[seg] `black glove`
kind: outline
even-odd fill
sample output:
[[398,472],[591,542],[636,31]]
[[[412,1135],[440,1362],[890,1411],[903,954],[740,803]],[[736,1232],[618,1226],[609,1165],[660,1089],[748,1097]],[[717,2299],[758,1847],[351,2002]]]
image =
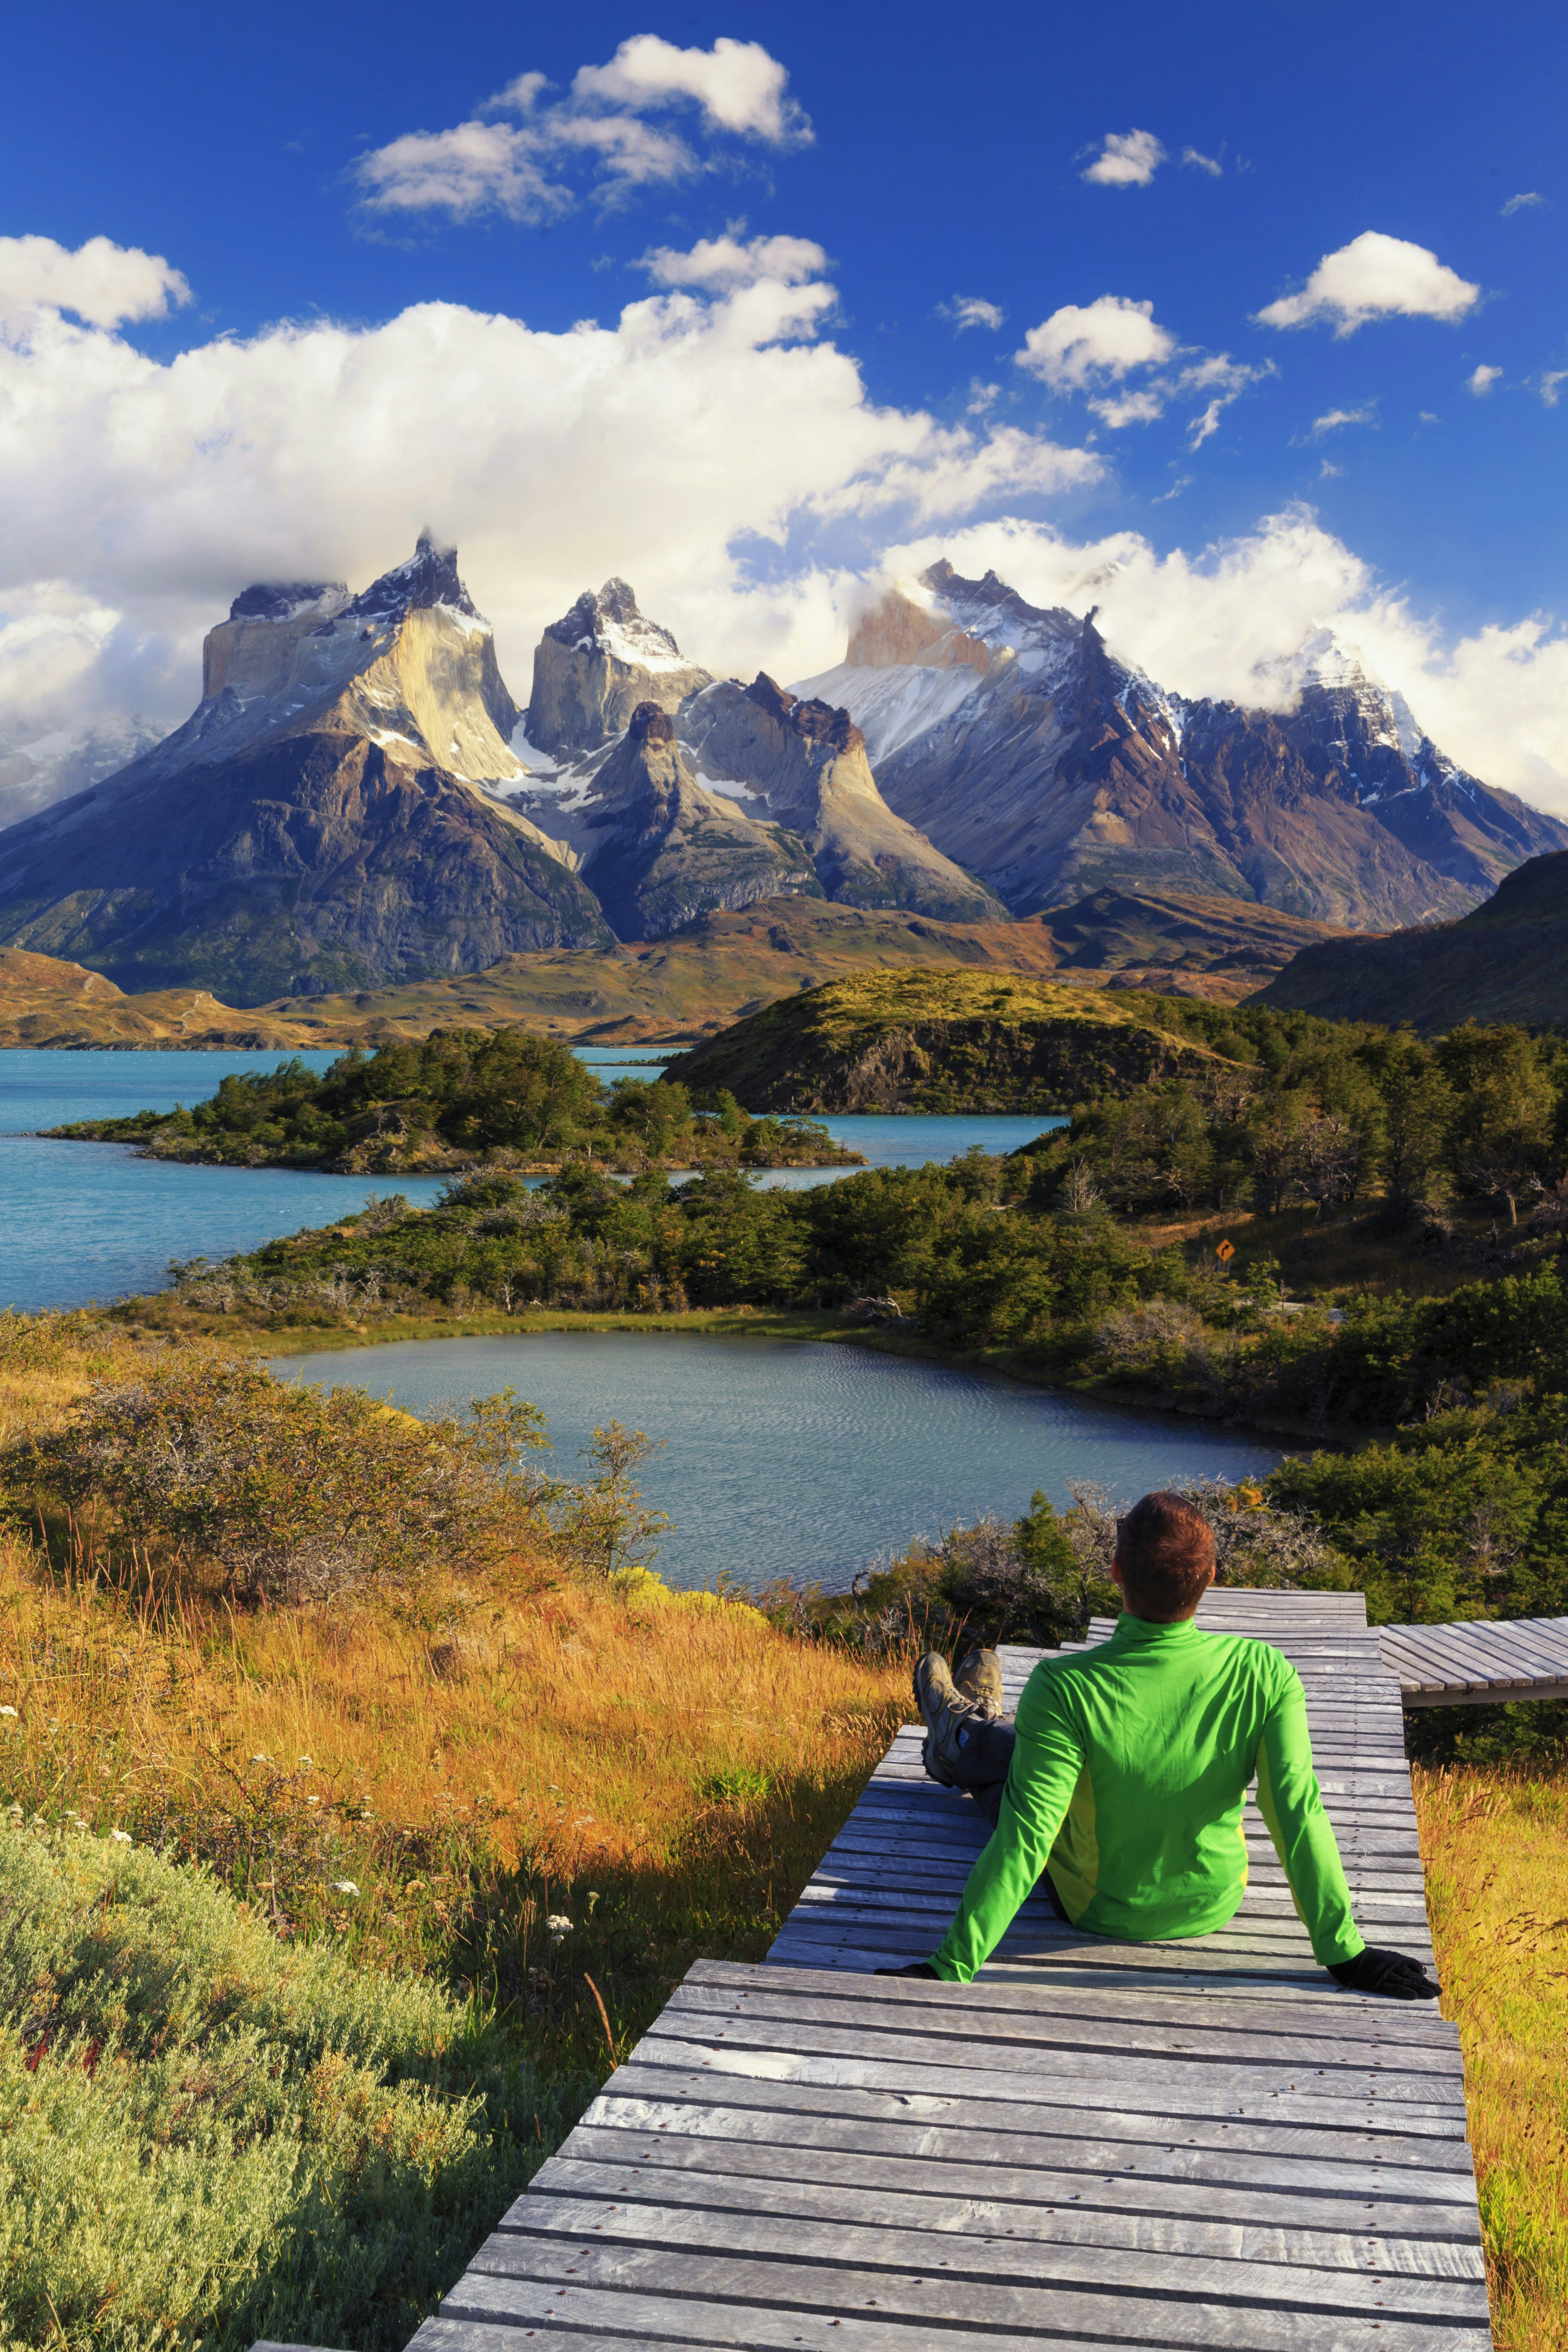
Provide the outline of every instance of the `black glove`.
[[900,1967],[885,1967],[877,1969],[873,1972],[879,1976],[921,1979],[936,1981],[942,1981],[938,1972],[929,1961],[918,1961]]
[[1352,1959],[1329,1966],[1329,1973],[1346,1990],[1401,2000],[1434,2000],[1439,1997],[1440,1987],[1418,1960],[1391,1949],[1368,1947]]

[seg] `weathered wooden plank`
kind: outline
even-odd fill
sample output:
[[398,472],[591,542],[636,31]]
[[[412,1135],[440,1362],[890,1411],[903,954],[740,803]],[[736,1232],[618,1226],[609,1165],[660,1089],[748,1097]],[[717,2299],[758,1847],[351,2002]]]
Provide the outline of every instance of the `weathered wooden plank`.
[[609,2114],[623,2098],[637,2109],[682,2107],[714,2116],[752,2114],[783,2116],[815,2144],[848,2144],[824,2135],[873,2128],[894,2132],[900,2146],[913,2134],[921,2150],[958,2154],[979,2135],[1002,2160],[1037,2161],[1030,2151],[1049,2146],[1069,2151],[1055,2160],[1109,2170],[1114,2162],[1184,2178],[1246,2178],[1260,2185],[1317,2182],[1330,2170],[1366,2194],[1430,2199],[1475,2210],[1469,2147],[1461,2139],[1349,2128],[1341,2116],[1330,2126],[1258,2121],[1132,2116],[1116,2118],[1114,2137],[1107,2116],[1022,2103],[1000,2116],[993,2104],[973,2102],[953,2087],[932,2094],[754,2077],[642,2063],[633,2057],[610,2078],[589,2112]]
[[669,2163],[652,2147],[634,2164],[623,2147],[601,2155],[574,2133],[560,2154],[545,2162],[530,2190],[500,2222],[499,2229],[530,2228],[535,2196],[677,2205],[711,2213],[758,2213],[833,2226],[880,2229],[896,2214],[898,2230],[1011,2239],[1018,2243],[1224,2261],[1297,2270],[1329,2270],[1430,2280],[1485,2281],[1485,2261],[1479,2243],[1408,2239],[1301,2220],[1267,2221],[1214,2214],[1173,2214],[1124,2202],[1113,2208],[1085,2193],[1081,2184],[1043,2196],[1016,2189],[1011,2196],[979,2166],[965,2190],[941,2180],[934,2168],[875,2168],[845,2159],[826,2179],[806,2177],[779,2151],[734,2151],[727,2168]]
[[[1174,1996],[1135,1984],[1121,1989],[1055,1979],[1047,1991],[1022,1983],[983,1977],[967,1986],[932,1983],[928,1980],[866,1978],[848,1985],[836,1979],[831,1984],[811,1970],[770,1965],[763,1975],[748,1964],[700,1959],[687,1974],[686,1986],[751,1987],[764,1992],[827,1990],[835,2000],[952,2009],[955,2013],[1012,2012],[1050,2020],[1089,2012],[1098,2017],[1173,2024],[1182,2022],[1206,2035],[1213,2020],[1201,2016],[1185,1992]],[[1458,2028],[1425,2004],[1392,2002],[1332,1988],[1327,2000],[1300,2004],[1300,2032],[1352,2037],[1374,2049],[1411,2043],[1458,2052]],[[1235,2030],[1276,2032],[1283,2028],[1277,2003],[1258,2009],[1229,1990],[1225,1996],[1225,2021]]]
[[1165,2117],[1170,2129],[1189,2119],[1320,2124],[1356,2130],[1463,2137],[1465,2126],[1463,2101],[1381,2096],[1375,2090],[1358,2095],[1347,2090],[1328,2094],[1289,2086],[1266,2088],[1255,2081],[1235,2085],[1154,2080],[1141,2083],[1120,2075],[1113,2084],[1100,2077],[977,2064],[943,2064],[851,2056],[843,2053],[771,2050],[650,2032],[633,2050],[637,2063],[710,2071],[715,2077],[751,2074],[777,2081],[831,2083],[843,2087],[944,2094],[999,2103],[1025,2102],[1071,2108],[1098,2116],[1102,2126],[1135,2114]]
[[1127,2144],[1040,2138],[1027,2147],[1028,2162],[1008,2161],[1019,2136],[932,2131],[817,2117],[807,2140],[796,2114],[679,2105],[670,2102],[597,2099],[563,2145],[561,2155],[637,2168],[648,2163],[710,2173],[826,2183],[841,2182],[889,2198],[932,2191],[1037,2205],[1079,2205],[1106,2211],[1269,2224],[1479,2249],[1481,2238],[1473,2201],[1414,2201],[1371,2190],[1365,2168],[1341,2162],[1295,2165],[1283,2187],[1259,2186],[1259,2158],[1141,2148],[1136,2158]]
[[[1362,2041],[1335,2040],[1285,2029],[1248,2032],[1213,2020],[1191,2020],[1184,2025],[1123,2013],[1101,2019],[1084,2006],[1057,2018],[1040,2009],[910,2000],[886,2003],[844,1998],[829,1987],[805,1991],[761,1984],[747,1988],[693,1984],[689,1979],[675,1991],[663,2014],[668,2018],[762,2020],[788,2032],[798,2024],[847,2030],[876,2047],[873,2037],[920,2035],[935,2052],[946,2042],[1083,2052],[1103,2048],[1115,2063],[1131,2057],[1234,2062],[1262,2069],[1353,2073],[1382,2069],[1394,2074],[1461,2076],[1462,2063],[1457,2044],[1379,2043],[1375,2052]],[[901,1989],[919,1993],[936,1989],[919,1985]]]
[[[574,2276],[556,2282],[464,2278],[437,2317],[425,2323],[407,2352],[517,2352],[519,2336],[566,2335],[576,2352],[690,2352],[691,2347],[710,2346],[728,2352],[933,2352],[934,2344],[952,2347],[952,2352],[1103,2352],[1103,2340],[1090,2347],[1080,2338],[992,2330],[943,2318],[934,2329],[928,2317],[906,2326],[881,2310],[871,2319],[841,2308],[838,2315],[784,2305],[774,2308],[585,2284]],[[616,2327],[635,2329],[634,2335],[604,2332]],[[1469,2345],[1457,2345],[1454,2352],[1470,2352]],[[1174,2347],[1158,2347],[1151,2352],[1176,2352]],[[473,2315],[447,2316],[457,2308]]]
[[984,2037],[980,2030],[942,2037],[917,2025],[873,2033],[863,2024],[820,2023],[796,2017],[696,2013],[671,2007],[651,2023],[645,2040],[701,2041],[706,2048],[853,2058],[888,2064],[946,2065],[1059,2083],[1063,2096],[1111,2099],[1222,2097],[1230,2101],[1296,2095],[1462,2106],[1462,2071],[1445,2060],[1436,2072],[1394,2064],[1311,2063],[1273,2065],[1260,2056],[1212,2057],[1175,2050],[1146,2051]]
[[[1068,2244],[1021,2244],[1007,2237],[805,2220],[753,2212],[747,2215],[623,2200],[559,2198],[536,2190],[517,2210],[521,2226],[492,2236],[479,2251],[472,2268],[492,2276],[527,2276],[542,2238],[582,2242],[589,2258],[609,2256],[616,2243],[668,2256],[770,2258],[778,2268],[831,2265],[835,2271],[858,2270],[871,2282],[885,2274],[918,2276],[941,2269],[950,2279],[1015,2290],[1020,2316],[1048,2290],[1053,2306],[1079,2302],[1073,2323],[1080,2327],[1127,2295],[1145,2299],[1169,2295],[1173,2264],[1165,2253]],[[1485,2283],[1392,2273],[1361,2273],[1187,2253],[1181,2258],[1182,2304],[1166,2304],[1160,2319],[1202,2298],[1210,2310],[1247,2309],[1253,2327],[1319,2313],[1451,2322],[1487,2319]]]

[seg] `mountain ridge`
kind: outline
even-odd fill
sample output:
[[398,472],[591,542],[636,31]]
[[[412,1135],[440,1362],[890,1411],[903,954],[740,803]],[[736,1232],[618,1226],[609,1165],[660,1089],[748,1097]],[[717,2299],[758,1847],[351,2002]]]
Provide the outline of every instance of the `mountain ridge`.
[[541,830],[484,788],[523,773],[501,733],[517,717],[496,665],[492,637],[458,578],[455,555],[422,534],[415,553],[353,599],[340,582],[256,586],[241,593],[204,649],[204,698],[185,724],[111,777],[0,833],[0,942],[74,959],[143,986],[201,985],[244,1001],[486,964],[510,950],[605,943],[611,935],[595,901]]
[[1095,617],[1031,605],[994,573],[966,580],[943,559],[915,583],[927,603],[894,588],[855,625],[843,663],[795,688],[847,708],[864,733],[884,799],[1022,914],[1100,887],[1184,888],[1259,901],[1307,917],[1365,929],[1467,911],[1523,857],[1568,845],[1568,827],[1459,770],[1415,726],[1405,705],[1363,674],[1303,677],[1294,709],[1281,712],[1172,695],[1108,651]]
[[1568,852],[1531,858],[1505,877],[1492,898],[1457,921],[1308,944],[1250,1001],[1278,1008],[1397,1025],[1405,1022],[1422,1033],[1436,1034],[1460,1018],[1568,1028]]

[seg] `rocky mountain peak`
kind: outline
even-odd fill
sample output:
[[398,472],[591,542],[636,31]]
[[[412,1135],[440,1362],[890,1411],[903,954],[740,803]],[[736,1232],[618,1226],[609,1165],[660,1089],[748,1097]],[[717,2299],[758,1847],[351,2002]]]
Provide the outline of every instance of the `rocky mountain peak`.
[[1294,658],[1259,679],[1258,708],[1171,696],[1106,647],[1095,614],[1034,606],[992,572],[972,580],[943,559],[921,576],[918,597],[892,595],[852,635],[846,662],[795,688],[847,710],[861,730],[885,803],[1022,915],[1102,887],[1172,888],[1257,900],[1314,919],[1375,928],[1463,913],[1525,856],[1568,845],[1568,828],[1458,770],[1423,733],[1403,697],[1377,678],[1358,649],[1330,629],[1315,629]]
[[350,593],[345,583],[257,583],[246,588],[231,603],[229,620],[259,620],[273,622],[292,620],[308,612],[328,618],[341,611],[350,603]]
[[562,645],[586,651],[598,650],[621,660],[653,668],[666,663],[684,664],[678,643],[670,632],[641,613],[633,588],[618,576],[611,576],[598,593],[585,590],[567,614],[545,628],[544,635]]
[[347,617],[383,623],[399,620],[411,611],[443,606],[474,621],[481,618],[458,574],[456,548],[438,545],[427,529],[419,534],[414,557],[381,575],[347,609]]
[[532,688],[525,721],[528,745],[552,759],[567,761],[612,741],[629,724],[637,707],[645,702],[672,712],[689,695],[711,683],[710,673],[686,660],[671,633],[641,614],[630,584],[613,575],[599,592],[585,591],[565,615],[546,626],[535,653]]
[[633,742],[673,743],[676,739],[676,729],[670,714],[655,702],[645,700],[636,706],[630,716],[627,731]]

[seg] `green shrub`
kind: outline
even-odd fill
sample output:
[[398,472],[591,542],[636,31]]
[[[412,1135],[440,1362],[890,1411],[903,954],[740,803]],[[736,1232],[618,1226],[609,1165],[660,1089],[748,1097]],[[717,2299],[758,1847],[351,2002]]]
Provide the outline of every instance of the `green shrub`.
[[465,2011],[425,1980],[358,1971],[329,1947],[285,1948],[205,1875],[112,1841],[30,1831],[0,1827],[0,2344],[89,2346],[97,2352],[177,2347],[238,2352],[258,2336],[397,2352],[520,2189],[588,2084],[544,2093],[532,2073],[505,2059]]
[[521,1450],[547,1444],[536,1408],[516,1402],[510,1391],[474,1402],[471,1420],[423,1423],[353,1391],[279,1381],[262,1367],[219,1356],[183,1351],[130,1383],[100,1383],[66,1429],[10,1448],[4,1467],[39,1496],[76,1510],[89,1503],[111,1508],[131,1543],[189,1566],[215,1569],[232,1591],[287,1599],[327,1597],[367,1583],[404,1584],[436,1569],[462,1577],[495,1566],[508,1554],[544,1540],[540,1486],[518,1467]]

